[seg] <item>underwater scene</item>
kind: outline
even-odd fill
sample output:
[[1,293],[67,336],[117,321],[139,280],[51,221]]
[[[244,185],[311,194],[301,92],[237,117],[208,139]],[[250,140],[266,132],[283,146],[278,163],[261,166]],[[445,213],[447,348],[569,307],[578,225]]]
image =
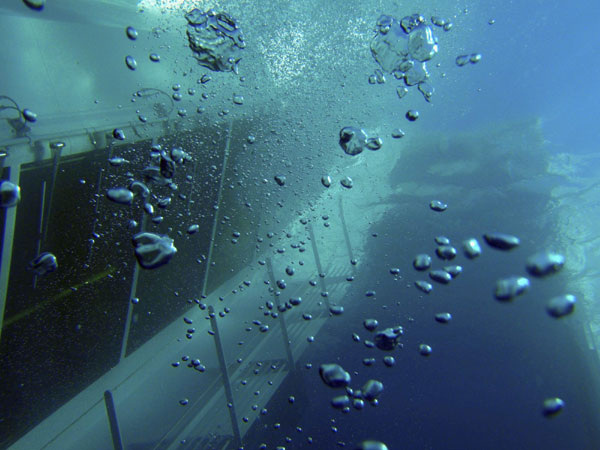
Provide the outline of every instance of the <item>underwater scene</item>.
[[600,198],[599,108],[600,34],[592,22],[600,15],[600,3],[581,0],[353,0],[2,0],[0,7],[0,378],[0,450],[201,450],[600,449]]

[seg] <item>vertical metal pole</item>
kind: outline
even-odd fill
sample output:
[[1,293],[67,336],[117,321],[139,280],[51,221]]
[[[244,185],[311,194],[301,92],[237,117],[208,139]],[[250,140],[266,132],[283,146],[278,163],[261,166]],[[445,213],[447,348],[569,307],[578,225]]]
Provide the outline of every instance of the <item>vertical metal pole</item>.
[[[1,339],[2,326],[7,298],[8,285],[13,248],[17,210],[18,205],[5,209],[5,220],[2,239],[2,251],[0,263],[0,337]],[[19,186],[20,172],[20,166],[8,168],[9,176],[9,181]]]
[[241,435],[239,427],[233,394],[230,380],[227,369],[222,343],[220,336],[215,312],[213,307],[209,306],[208,308],[213,335],[215,341],[216,351],[218,358],[221,372],[223,380],[223,384],[227,401],[233,431],[236,441],[237,446],[241,445]]
[[[50,144],[50,148],[53,153],[53,167],[49,190],[48,191],[46,181],[43,182],[42,201],[41,206],[41,219],[39,232],[40,234],[38,239],[36,256],[40,254],[43,245],[47,236],[49,222],[51,214],[52,201],[54,192],[62,148],[65,146],[64,142],[56,142]],[[33,287],[36,288],[38,276],[34,275]],[[48,198],[46,202],[46,193],[48,193]]]
[[[314,257],[318,272],[319,283],[322,293],[327,291],[324,275],[322,268],[318,250],[315,237],[313,228],[310,222],[308,224],[308,228]],[[327,297],[323,297],[326,306],[329,311],[330,305]]]
[[202,287],[202,295],[206,294],[207,285],[210,268],[217,229],[219,217],[219,209],[222,198],[222,194],[229,154],[232,128],[232,120],[230,120],[227,135],[226,143],[224,151],[223,165],[220,180],[213,224],[208,255],[206,265]]
[[353,272],[355,271],[355,267],[352,261],[354,261],[354,258],[351,245],[344,214],[342,201],[342,197],[340,195],[339,200],[339,211],[341,222],[347,250]]
[[104,397],[105,403],[113,445],[114,450],[124,450],[117,417],[116,410],[112,393],[109,389],[104,392]]
[[[125,358],[126,354],[132,319],[134,306],[133,299],[135,298],[136,294],[140,270],[140,266],[136,263],[133,274],[132,283],[131,285],[127,313],[125,321],[125,327],[122,342],[119,363]],[[141,231],[144,231],[146,227],[147,215],[142,211],[141,227]]]
[[50,217],[53,197],[57,177],[58,169],[61,153],[62,148],[64,147],[64,143],[58,142],[50,145],[51,149],[54,150],[53,166],[51,182],[50,183],[50,189],[48,195],[48,203],[46,208],[43,222],[42,243],[46,240],[48,229],[48,225]]
[[[97,192],[94,210],[94,214],[92,230],[92,235],[94,235],[99,219],[98,218],[98,214],[101,195],[100,196],[102,181],[102,177],[104,169],[100,168],[98,176],[97,187]],[[91,241],[87,260],[87,264],[91,266],[92,255],[93,253],[94,241]]]
[[[286,352],[288,360],[290,371],[295,371],[295,363],[292,352],[288,333],[287,328],[285,321],[284,314],[279,312],[278,320],[280,321],[281,328],[284,345]],[[276,282],[273,269],[272,262],[270,257],[266,259],[268,273],[271,286],[276,286]],[[275,291],[274,291],[273,295],[278,312],[280,306],[279,297]]]
[[[36,256],[40,254],[41,250],[42,243],[43,237],[43,230],[45,213],[45,200],[46,196],[47,184],[44,179],[42,182],[42,188],[40,209],[40,213],[38,227],[38,238],[36,246]],[[34,290],[37,286],[37,274],[34,274],[33,284]]]
[[[187,200],[187,212],[188,216],[191,215],[191,211],[192,195],[194,192],[194,183],[190,183],[190,189]],[[194,165],[192,173],[193,173],[193,179],[195,180],[197,175],[198,163],[197,159],[194,159]]]

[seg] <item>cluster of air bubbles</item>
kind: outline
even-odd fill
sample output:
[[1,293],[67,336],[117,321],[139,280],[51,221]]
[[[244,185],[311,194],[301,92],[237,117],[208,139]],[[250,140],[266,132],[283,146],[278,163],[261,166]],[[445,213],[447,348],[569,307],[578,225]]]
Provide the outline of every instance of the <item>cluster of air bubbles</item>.
[[[132,41],[136,41],[138,37],[138,31],[133,26],[129,26],[125,28],[125,33],[128,39]],[[128,54],[125,58],[125,63],[128,68],[133,71],[137,70],[138,64],[134,56]],[[149,58],[151,62],[160,62],[160,55],[154,52],[149,54]]]
[[440,17],[434,16],[432,16],[431,19],[432,24],[443,29],[446,32],[451,30],[453,26],[453,23],[449,20]]
[[[564,255],[551,251],[545,250],[536,253],[527,258],[525,265],[526,272],[533,277],[544,278],[557,273],[561,270],[565,262]],[[429,275],[432,280],[442,284],[447,284],[462,272],[462,266],[456,265],[445,266],[441,269],[431,269],[433,259],[427,253],[417,254],[413,261],[414,268],[418,271],[429,271]],[[530,281],[526,276],[514,275],[497,280],[494,292],[495,298],[502,301],[510,301],[530,290]],[[576,300],[575,296],[570,294],[562,294],[549,299],[546,304],[546,311],[553,319],[559,319],[572,314],[575,308]],[[489,232],[483,234],[483,239],[490,248],[508,253],[521,245],[521,240],[515,235],[499,232]],[[450,244],[450,240],[444,236],[439,236],[434,239],[438,246],[435,253],[441,259],[453,259],[457,254],[456,250]],[[483,251],[479,242],[475,237],[464,239],[462,243],[464,255],[467,259],[472,260],[480,256]],[[556,396],[545,400],[542,407],[542,412],[545,417],[552,417],[564,409],[564,401]],[[448,312],[441,312],[434,315],[435,321],[441,324],[448,324],[452,319],[452,314]],[[432,284],[423,280],[417,280],[414,285],[424,293],[430,293],[433,288]],[[424,356],[429,356],[433,350],[428,344],[419,344],[419,353]]]
[[[398,20],[392,16],[383,15],[378,18],[375,29],[375,34],[370,45],[372,55],[381,68],[368,78],[371,84],[383,84],[385,80],[384,72],[392,74],[394,78],[403,83],[395,89],[399,98],[403,98],[408,92],[408,88],[416,85],[426,101],[430,102],[435,91],[434,87],[428,83],[429,75],[426,63],[432,59],[439,51],[438,42],[431,26],[421,14],[414,14]],[[451,29],[453,23],[433,16],[430,20],[434,26],[442,27],[446,32]],[[418,112],[413,111],[405,116],[412,122],[418,118]]]
[[[152,223],[158,225],[164,220],[162,215],[153,216],[157,210],[163,210],[172,204],[172,195],[160,195],[152,193],[149,186],[154,185],[160,188],[164,187],[175,192],[178,188],[174,181],[174,177],[178,166],[182,165],[191,160],[191,155],[179,147],[173,147],[169,151],[163,150],[161,146],[156,145],[151,148],[150,156],[151,164],[144,167],[141,171],[141,179],[136,179],[132,173],[128,172],[128,183],[124,186],[111,187],[106,190],[106,198],[115,204],[124,205],[132,205],[135,199],[139,199],[141,207],[146,214],[153,217],[151,219]],[[177,251],[173,240],[169,236],[148,232],[136,233],[132,240],[135,255],[140,266],[146,269],[153,269],[166,265]],[[108,161],[111,167],[119,167],[129,162],[124,158],[119,156],[113,156]],[[191,235],[199,231],[200,224],[192,224],[187,227],[187,234]],[[119,139],[125,139],[122,129],[115,129],[112,136]],[[128,226],[128,230],[135,230],[138,225],[133,219]],[[179,236],[183,236],[183,231],[178,231]],[[186,198],[181,193],[180,198]]]
[[470,63],[472,64],[476,64],[477,63],[481,60],[482,56],[480,53],[473,53],[475,54],[467,55],[460,55],[456,58],[455,62],[457,66],[461,67],[466,65]]
[[396,129],[394,129],[391,134],[392,138],[397,139],[399,139],[405,136],[405,132],[402,130],[398,128]]
[[365,131],[359,128],[351,126],[345,126],[340,131],[339,144],[346,154],[353,156],[357,155],[363,152],[365,148],[374,151],[379,150],[383,144],[383,140],[379,137],[368,137]]
[[232,71],[237,72],[237,65],[241,58],[241,52],[246,46],[242,33],[235,19],[226,13],[218,13],[212,9],[205,12],[195,8],[187,13],[184,17],[188,20],[187,30],[188,44],[199,64],[214,71]]
[[384,389],[383,383],[377,380],[371,379],[366,382],[361,389],[354,389],[350,388],[351,376],[339,364],[322,364],[319,369],[319,373],[324,383],[331,388],[344,388],[347,393],[335,397],[331,400],[331,404],[335,409],[339,409],[345,412],[349,412],[351,406],[358,410],[364,409],[365,400],[373,405],[378,405],[378,398]]

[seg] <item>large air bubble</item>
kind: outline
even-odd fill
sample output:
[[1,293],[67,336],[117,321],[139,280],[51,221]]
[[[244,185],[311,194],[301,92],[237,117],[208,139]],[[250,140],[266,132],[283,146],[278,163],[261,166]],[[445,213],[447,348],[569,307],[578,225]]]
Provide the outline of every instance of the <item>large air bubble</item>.
[[213,10],[203,12],[196,8],[184,15],[188,21],[187,32],[189,46],[199,64],[214,71],[236,71],[236,67],[241,58],[240,52],[246,45],[241,31],[235,19],[226,13],[218,13]]
[[154,269],[164,265],[169,262],[172,257],[177,251],[176,247],[173,244],[173,240],[167,236],[148,232],[142,232],[135,235],[132,241],[135,248],[135,254],[139,264],[146,269]]
[[400,65],[408,58],[408,37],[397,20],[389,16],[381,15],[378,20],[376,27],[377,33],[371,42],[371,51],[373,56],[383,70],[390,73],[399,69]]
[[438,51],[437,39],[436,39],[430,26],[423,24],[421,24],[411,31],[409,35],[408,46],[408,50],[412,58],[418,61],[422,62],[430,60]]

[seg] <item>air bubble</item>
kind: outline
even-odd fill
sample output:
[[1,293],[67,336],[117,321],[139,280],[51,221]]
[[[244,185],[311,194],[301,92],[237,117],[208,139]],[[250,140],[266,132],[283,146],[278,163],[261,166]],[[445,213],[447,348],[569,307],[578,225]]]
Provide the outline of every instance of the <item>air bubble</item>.
[[34,10],[36,10],[40,11],[44,8],[45,4],[45,0],[23,0],[24,4],[30,8]]
[[146,269],[154,269],[162,266],[168,263],[177,250],[173,244],[173,240],[167,236],[146,232],[142,232],[135,235],[132,240],[135,250],[135,255],[140,266]]
[[136,40],[138,36],[138,32],[137,31],[134,27],[130,26],[129,25],[126,29],[126,33],[127,37],[131,40]]
[[129,205],[133,202],[134,194],[129,189],[123,188],[112,188],[107,190],[106,194],[107,198],[113,202],[124,205]]
[[16,206],[20,200],[21,196],[20,187],[17,185],[7,180],[2,180],[0,183],[0,207],[5,208]]
[[128,55],[125,59],[126,64],[129,69],[133,71],[137,69],[137,63],[134,57],[130,55]]
[[343,369],[340,365],[336,364],[322,364],[319,369],[319,373],[324,383],[330,387],[335,388],[348,386],[351,380],[350,374]]
[[34,259],[29,262],[28,269],[35,273],[35,274],[39,276],[43,276],[51,272],[53,272],[58,268],[56,256],[49,252],[43,252]]

